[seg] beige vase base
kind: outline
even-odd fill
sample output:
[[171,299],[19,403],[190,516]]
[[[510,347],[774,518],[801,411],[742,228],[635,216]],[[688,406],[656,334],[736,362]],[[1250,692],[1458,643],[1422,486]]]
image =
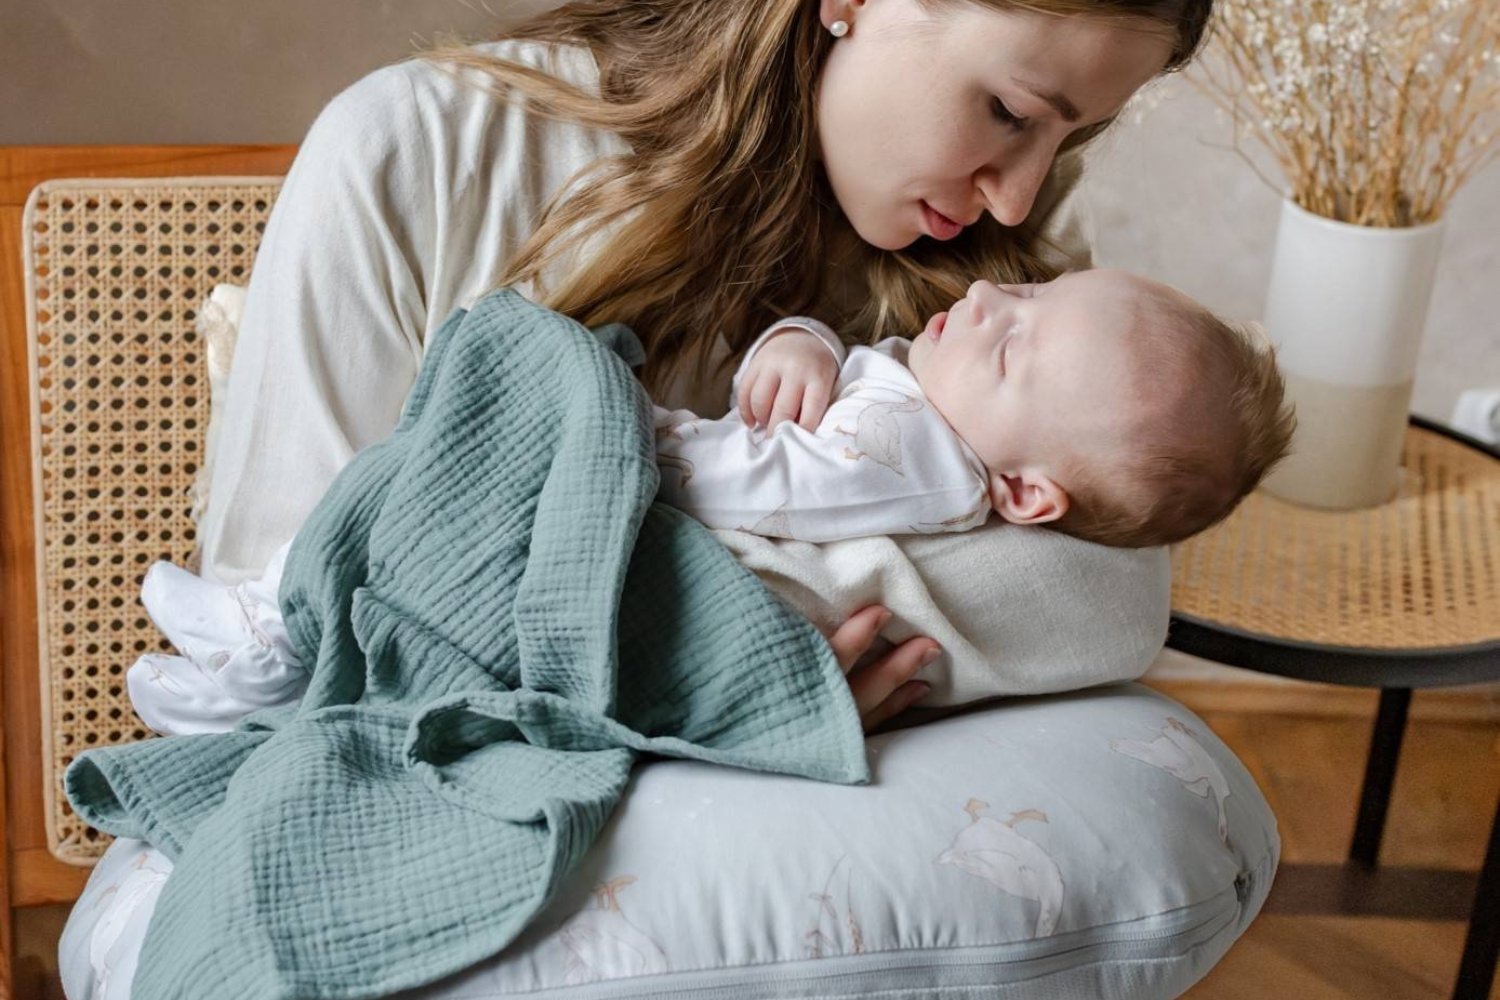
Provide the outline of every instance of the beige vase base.
[[1264,480],[1263,489],[1276,497],[1306,506],[1340,510],[1377,506],[1393,498],[1401,481],[1399,465],[1413,383],[1409,380],[1395,385],[1364,387],[1339,385],[1302,378],[1287,371],[1285,377],[1288,400],[1297,408],[1298,426],[1289,456]]

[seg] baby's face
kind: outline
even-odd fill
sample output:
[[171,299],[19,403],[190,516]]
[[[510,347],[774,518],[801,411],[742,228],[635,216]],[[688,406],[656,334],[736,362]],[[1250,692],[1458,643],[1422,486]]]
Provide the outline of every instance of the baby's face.
[[1152,407],[1154,393],[1133,348],[1133,340],[1148,315],[1153,284],[1124,270],[1096,269],[1066,274],[1050,283],[1004,286],[978,280],[948,311],[934,315],[913,343],[907,362],[929,400],[992,472],[992,487],[1003,488],[995,478],[1042,474],[1057,480],[1070,455],[1101,455],[1100,448],[1123,447]]

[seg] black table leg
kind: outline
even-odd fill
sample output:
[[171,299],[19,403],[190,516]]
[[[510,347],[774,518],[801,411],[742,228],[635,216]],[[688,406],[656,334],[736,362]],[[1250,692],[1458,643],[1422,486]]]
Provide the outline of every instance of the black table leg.
[[1380,845],[1411,697],[1410,688],[1382,688],[1377,716],[1373,730],[1356,825],[1350,851],[1350,859],[1369,871],[1377,866]]
[[1482,1000],[1489,995],[1494,978],[1500,944],[1500,804],[1497,809],[1475,893],[1471,918],[1454,993],[1453,1000]]

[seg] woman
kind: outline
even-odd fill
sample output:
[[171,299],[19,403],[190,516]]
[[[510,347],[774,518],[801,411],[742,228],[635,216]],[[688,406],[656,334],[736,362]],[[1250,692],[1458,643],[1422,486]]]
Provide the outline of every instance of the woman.
[[[1044,280],[1089,260],[1063,199],[1078,178],[1075,149],[1105,128],[1136,89],[1190,59],[1202,37],[1211,0],[768,0],[758,3],[580,1],[540,16],[489,45],[440,51],[372,73],[332,101],[307,135],[267,226],[249,289],[201,533],[204,574],[229,583],[253,576],[295,531],[350,456],[390,433],[417,372],[425,340],[450,313],[497,285],[517,285],[543,303],[591,325],[620,320],[634,327],[648,351],[642,377],[657,402],[714,416],[726,410],[728,374],[757,331],[779,315],[816,314],[853,342],[909,331],[964,292],[977,273],[1001,281]],[[874,604],[849,617],[831,636],[868,730],[926,693],[911,677],[938,648],[921,635],[859,665],[889,614]],[[944,572],[939,557],[906,556],[912,571]],[[776,387],[777,407],[795,406],[801,386]],[[969,535],[968,547],[986,545],[984,528]]]

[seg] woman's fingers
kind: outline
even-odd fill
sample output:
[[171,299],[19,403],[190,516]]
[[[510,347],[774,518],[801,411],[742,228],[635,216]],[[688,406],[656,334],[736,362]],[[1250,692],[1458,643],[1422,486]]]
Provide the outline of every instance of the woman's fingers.
[[880,658],[851,673],[853,665],[863,656],[892,614],[880,605],[870,605],[852,614],[829,640],[841,668],[845,673],[865,731],[870,731],[918,700],[930,690],[930,685],[911,679],[924,665],[934,660],[942,647],[924,635],[907,639]]
[[886,703],[928,662],[935,657],[939,649],[937,643],[923,635],[908,639],[877,660],[848,675],[848,681],[857,707],[868,729],[872,713],[888,707]]
[[911,681],[904,684],[881,703],[867,713],[861,713],[862,727],[866,733],[872,731],[919,700],[930,691],[930,685],[920,681]]
[[845,675],[868,649],[881,629],[891,616],[891,612],[879,605],[870,605],[849,616],[828,640]]

